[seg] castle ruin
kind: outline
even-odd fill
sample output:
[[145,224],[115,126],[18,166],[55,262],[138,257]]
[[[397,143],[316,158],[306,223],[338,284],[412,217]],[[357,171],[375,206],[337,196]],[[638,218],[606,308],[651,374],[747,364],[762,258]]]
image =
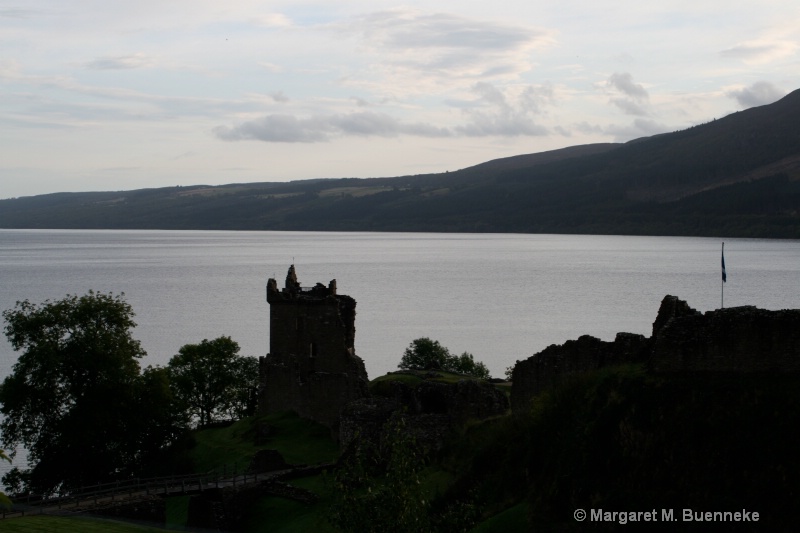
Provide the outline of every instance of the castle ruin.
[[331,280],[327,287],[319,282],[312,288],[301,287],[296,275],[295,268],[292,264],[288,271],[284,288],[279,289],[276,279],[270,278],[266,288],[268,302],[270,306],[270,350],[268,356],[260,358],[260,379],[259,412],[270,413],[291,410],[303,417],[316,421],[328,427],[337,435],[341,409],[345,404],[368,395],[368,381],[364,363],[354,352],[356,302],[352,297],[337,294],[336,280]]
[[800,374],[800,310],[794,309],[773,311],[747,306],[719,309],[702,313],[692,308],[684,301],[668,294],[662,301],[649,338],[631,333],[618,333],[613,342],[606,342],[590,336],[583,336],[560,345],[552,345],[515,365],[512,376],[513,384],[511,398],[512,410],[523,412],[535,396],[570,377],[587,373],[608,366],[640,362],[650,371],[664,373],[698,372],[735,373],[789,373]]

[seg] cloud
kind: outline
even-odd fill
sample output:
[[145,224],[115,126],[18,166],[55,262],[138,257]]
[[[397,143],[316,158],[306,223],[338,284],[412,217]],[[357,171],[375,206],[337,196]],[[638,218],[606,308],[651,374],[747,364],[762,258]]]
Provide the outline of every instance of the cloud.
[[431,14],[408,10],[391,10],[366,15],[361,19],[362,29],[369,40],[387,49],[407,50],[434,49],[456,54],[461,50],[490,50],[501,51],[528,46],[534,41],[542,36],[542,32],[532,32],[527,28],[471,19],[454,14],[440,13]]
[[359,113],[339,114],[328,117],[326,121],[329,129],[346,135],[391,137],[399,134],[402,128],[401,123],[387,114],[370,112],[363,112]]
[[606,83],[608,87],[612,88],[616,92],[622,95],[611,98],[610,103],[622,110],[625,114],[637,116],[646,116],[649,114],[646,109],[646,105],[649,99],[649,95],[645,88],[640,84],[634,83],[632,75],[626,72],[621,73],[615,73],[610,76]]
[[260,62],[257,64],[267,71],[273,73],[282,73],[285,69],[281,66],[273,63],[265,62]]
[[248,121],[233,127],[219,126],[212,131],[218,138],[228,141],[233,141],[251,139],[270,142],[305,143],[318,142],[328,140],[324,127],[319,120],[311,119],[299,119],[293,116],[273,114],[254,120]]
[[471,137],[500,136],[535,136],[546,135],[548,132],[547,128],[537,124],[525,117],[521,117],[508,114],[494,114],[476,113],[472,115],[470,124],[456,127],[456,131],[460,134]]
[[609,77],[608,82],[609,85],[631,98],[637,101],[647,100],[649,97],[648,93],[642,85],[634,83],[632,75],[629,73],[614,73]]
[[516,94],[510,89],[504,91],[487,82],[479,82],[473,86],[472,91],[479,97],[475,100],[460,104],[470,123],[454,128],[457,133],[468,136],[535,136],[548,134],[548,130],[535,121],[534,116],[542,112],[543,106],[554,103],[553,88],[548,85],[524,87],[521,91],[517,88]]
[[270,95],[275,102],[281,103],[285,103],[289,101],[289,97],[282,91],[276,91],[271,93],[270,94]]
[[547,83],[539,86],[530,86],[526,87],[520,96],[520,101],[521,105],[526,111],[540,114],[545,106],[554,105],[556,98],[554,90],[551,84]]
[[648,114],[644,107],[638,103],[630,99],[620,98],[612,98],[611,103],[617,107],[625,113],[625,114],[639,116],[645,116]]
[[604,132],[614,136],[614,142],[626,142],[635,139],[654,135],[671,131],[669,127],[655,121],[647,119],[637,118],[631,124],[626,126],[612,125],[604,128]]
[[726,96],[735,99],[743,108],[747,108],[770,104],[785,96],[786,92],[766,81],[759,81],[748,87],[737,90],[733,90],[726,92]]
[[218,98],[186,96],[171,96],[118,87],[107,87],[83,84],[68,76],[50,76],[34,75],[23,72],[15,61],[0,60],[0,81],[32,87],[32,92],[19,93],[22,97],[16,98],[20,123],[61,128],[83,126],[87,122],[127,121],[133,120],[139,123],[148,120],[162,121],[166,118],[177,117],[211,117],[218,121],[219,117],[252,110],[253,100],[231,100]]
[[[218,126],[212,130],[217,138],[228,141],[257,140],[266,142],[309,143],[329,141],[336,137],[348,136],[369,137],[393,137],[404,135],[428,138],[506,136],[536,136],[548,134],[548,130],[536,122],[535,116],[541,113],[543,106],[552,104],[553,90],[549,85],[530,86],[503,91],[485,81],[473,85],[472,92],[478,97],[470,101],[452,102],[452,106],[461,107],[467,123],[452,127],[442,127],[423,122],[402,121],[386,113],[366,111],[338,114],[318,114],[303,118],[282,114],[272,114],[231,126]],[[356,99],[357,106],[363,101]]]
[[142,68],[152,66],[154,60],[144,54],[138,53],[134,55],[110,57],[104,57],[98,58],[85,64],[86,68],[97,70],[116,70]]
[[586,135],[602,135],[606,134],[606,133],[601,126],[595,124],[591,124],[586,121],[582,121],[575,124],[571,127],[579,132]]
[[757,64],[766,63],[790,56],[795,53],[799,46],[797,42],[785,40],[753,40],[738,44],[733,47],[720,52],[721,57],[729,59],[738,59],[747,64]]
[[34,15],[37,11],[20,8],[0,8],[0,18],[6,18],[23,19],[28,18]]
[[352,20],[336,27],[340,32],[357,37],[363,45],[362,51],[377,58],[369,68],[349,78],[349,83],[372,86],[388,92],[427,93],[441,91],[462,84],[465,79],[470,81],[503,78],[513,78],[532,69],[532,50],[554,44],[554,32],[550,30],[469,18],[450,13],[427,13],[406,8],[372,13]]
[[292,26],[293,24],[292,20],[284,14],[276,13],[271,13],[251,18],[250,20],[253,24],[261,27],[274,28],[287,28]]
[[268,142],[309,143],[328,141],[334,136],[393,137],[401,134],[428,137],[446,137],[451,135],[450,130],[421,123],[410,123],[402,122],[384,113],[362,112],[345,114],[317,115],[302,119],[289,115],[269,115],[231,127],[221,126],[214,128],[213,132],[219,138],[226,141],[257,140]]

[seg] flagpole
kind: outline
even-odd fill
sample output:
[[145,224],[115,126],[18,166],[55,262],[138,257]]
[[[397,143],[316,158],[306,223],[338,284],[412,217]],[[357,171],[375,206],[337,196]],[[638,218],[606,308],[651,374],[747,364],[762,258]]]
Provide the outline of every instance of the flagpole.
[[726,279],[726,274],[724,258],[724,242],[722,242],[721,263],[722,270],[721,281],[721,308],[724,308],[724,286]]

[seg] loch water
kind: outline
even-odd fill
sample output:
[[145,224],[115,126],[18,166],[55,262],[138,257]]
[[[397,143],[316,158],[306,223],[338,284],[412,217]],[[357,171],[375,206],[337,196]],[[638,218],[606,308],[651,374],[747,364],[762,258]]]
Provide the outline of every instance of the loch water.
[[[295,263],[300,282],[307,286],[336,279],[339,291],[357,299],[356,348],[371,378],[395,369],[405,349],[414,338],[426,336],[438,340],[456,354],[467,351],[486,363],[493,375],[501,377],[508,366],[549,346],[587,334],[611,341],[619,330],[649,335],[662,297],[675,294],[700,311],[714,310],[722,305],[721,238],[497,234],[150,231],[0,230],[0,309],[11,309],[18,300],[41,302],[91,290],[124,294],[136,313],[134,334],[149,354],[142,363],[163,365],[185,344],[229,334],[247,355],[266,355],[270,330],[264,285],[274,276],[282,287],[289,264]],[[724,287],[724,307],[752,305],[768,309],[800,308],[800,240],[724,239],[728,280]],[[0,379],[8,375],[17,356],[5,338],[0,339]]]

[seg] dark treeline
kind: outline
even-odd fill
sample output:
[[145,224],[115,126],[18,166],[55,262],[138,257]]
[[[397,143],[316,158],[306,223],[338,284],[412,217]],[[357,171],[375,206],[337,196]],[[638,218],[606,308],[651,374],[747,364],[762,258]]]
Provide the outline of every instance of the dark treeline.
[[0,431],[4,449],[13,451],[22,446],[27,452],[27,465],[15,462],[12,470],[2,477],[3,484],[15,494],[29,493],[51,495],[68,494],[77,487],[153,474],[166,462],[174,462],[171,449],[187,437],[189,429],[222,420],[238,419],[255,413],[258,359],[239,355],[239,345],[228,336],[183,346],[166,367],[140,368],[139,361],[146,354],[132,334],[134,311],[121,295],[91,293],[35,304],[26,300],[3,312],[5,336],[19,355],[11,373],[0,383]]

